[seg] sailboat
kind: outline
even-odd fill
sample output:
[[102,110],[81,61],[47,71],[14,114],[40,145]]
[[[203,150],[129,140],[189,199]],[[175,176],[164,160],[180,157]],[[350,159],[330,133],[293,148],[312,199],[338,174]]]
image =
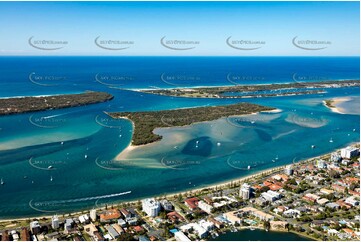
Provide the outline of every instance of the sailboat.
[[4,183],[3,178],[1,178],[0,184],[3,185],[5,184],[5,181]]
[[51,175],[50,181],[53,181],[53,177]]

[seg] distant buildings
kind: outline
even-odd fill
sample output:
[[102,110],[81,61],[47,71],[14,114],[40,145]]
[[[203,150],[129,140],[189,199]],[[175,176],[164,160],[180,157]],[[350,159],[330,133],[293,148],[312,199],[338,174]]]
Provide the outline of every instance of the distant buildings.
[[72,230],[74,224],[74,220],[70,218],[68,219],[66,219],[64,225],[64,230],[66,233]]
[[285,171],[284,171],[286,175],[290,176],[293,175],[294,170],[292,165],[288,165],[287,167],[286,165]]
[[358,155],[359,154],[359,150],[357,148],[349,146],[350,147],[348,147],[341,149],[341,157],[344,158],[350,159]]
[[21,241],[30,241],[30,235],[28,229],[25,227],[24,226],[21,230],[20,235]]
[[245,183],[244,183],[240,189],[240,196],[243,200],[247,200],[250,199],[251,195],[251,186],[249,184]]
[[159,213],[161,208],[160,203],[153,198],[150,198],[142,200],[142,210],[149,216],[154,217],[158,216]]
[[59,219],[57,215],[55,215],[52,217],[52,221],[51,225],[53,229],[58,229],[60,227],[59,223]]

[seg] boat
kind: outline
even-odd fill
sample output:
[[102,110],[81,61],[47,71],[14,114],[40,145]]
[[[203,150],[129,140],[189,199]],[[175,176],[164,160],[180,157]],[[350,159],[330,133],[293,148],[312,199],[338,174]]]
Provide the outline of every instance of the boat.
[[6,184],[5,183],[1,177],[1,179],[0,184],[2,185]]
[[254,124],[255,122],[256,121],[251,121],[251,124]]
[[86,155],[83,157],[86,159],[89,157]]
[[333,143],[333,139],[332,138],[328,141],[331,143]]
[[251,166],[248,166],[247,169],[250,170],[251,168]]
[[221,146],[221,143],[219,142],[218,141],[217,146]]
[[278,160],[279,159],[278,154],[275,159],[276,160]]
[[51,181],[53,181],[53,177],[51,175],[50,180]]
[[256,229],[252,227],[251,226],[250,230],[253,231]]
[[313,150],[316,146],[315,145],[311,145],[311,147]]
[[357,131],[355,130],[357,129],[353,129],[353,132]]
[[25,179],[27,179],[27,176],[22,177]]
[[65,144],[63,143],[65,142],[61,142],[61,145]]
[[50,165],[49,167],[48,165],[48,169],[52,169],[54,167]]

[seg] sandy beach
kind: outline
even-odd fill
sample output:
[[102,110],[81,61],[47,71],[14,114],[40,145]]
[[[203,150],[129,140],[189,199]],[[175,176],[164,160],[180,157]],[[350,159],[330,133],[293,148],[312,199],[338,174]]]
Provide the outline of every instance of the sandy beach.
[[339,104],[346,102],[351,100],[351,98],[347,97],[341,97],[337,98],[334,98],[329,101],[331,101],[330,104],[332,106],[328,106],[326,101],[324,99],[323,104],[327,107],[333,112],[341,114],[345,114],[345,113],[342,108],[338,107]]

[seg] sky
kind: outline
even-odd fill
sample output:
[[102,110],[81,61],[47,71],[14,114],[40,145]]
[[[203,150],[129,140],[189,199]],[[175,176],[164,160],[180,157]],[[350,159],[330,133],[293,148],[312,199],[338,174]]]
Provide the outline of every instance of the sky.
[[0,2],[0,55],[87,55],[144,56],[359,56],[360,49],[359,2]]

